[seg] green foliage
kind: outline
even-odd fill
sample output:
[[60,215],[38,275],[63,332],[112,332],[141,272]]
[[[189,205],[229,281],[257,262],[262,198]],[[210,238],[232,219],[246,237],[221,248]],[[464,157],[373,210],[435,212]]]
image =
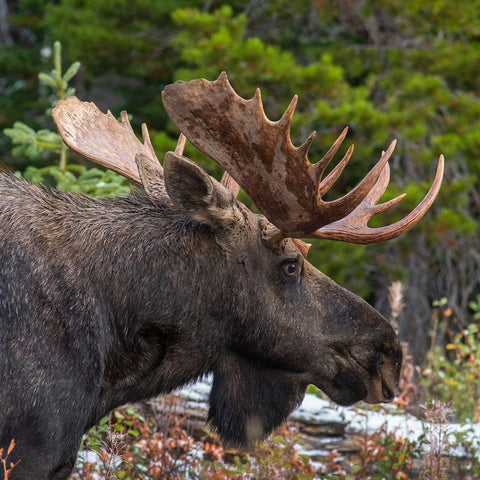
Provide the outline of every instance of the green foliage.
[[303,101],[307,101],[309,96],[321,85],[323,95],[331,95],[341,87],[342,79],[342,69],[332,64],[330,56],[323,56],[321,61],[307,65],[299,64],[292,53],[277,46],[264,43],[259,37],[246,36],[247,18],[243,15],[234,16],[231,7],[225,6],[213,13],[208,13],[190,9],[178,9],[171,16],[176,25],[182,28],[182,32],[175,39],[173,44],[178,50],[181,57],[188,62],[188,68],[182,68],[176,71],[174,78],[186,80],[202,77],[209,78],[216,78],[222,69],[227,71],[239,94],[247,98],[252,97],[256,87],[260,85],[264,96],[275,94],[277,102],[273,103],[275,110],[266,112],[273,117],[279,117],[295,92],[301,91]]
[[[451,35],[464,35],[467,37],[477,37],[479,33],[478,23],[480,19],[479,6],[479,1],[472,1],[465,4],[460,11],[453,3],[447,0],[417,0],[411,1],[406,4],[398,0],[392,0],[385,3],[386,8],[393,14],[402,16],[402,22],[405,29],[409,23],[410,27],[426,35],[435,35],[442,32],[447,32]],[[372,10],[371,4],[366,9]]]
[[73,58],[77,58],[95,74],[99,75],[112,69],[124,76],[133,75],[147,75],[155,70],[164,68],[161,62],[164,58],[165,48],[168,44],[163,37],[168,34],[167,24],[170,12],[176,7],[195,3],[190,1],[172,1],[138,0],[134,1],[122,0],[87,0],[83,2],[76,0],[64,0],[59,3],[50,3],[46,9],[45,24],[54,38],[59,38],[69,51]]
[[54,55],[53,53],[54,67],[49,73],[42,72],[37,75],[41,84],[51,87],[52,91],[56,94],[52,106],[53,107],[57,100],[75,94],[75,89],[69,86],[69,83],[78,72],[81,66],[80,62],[76,61],[70,65],[64,74],[62,72],[62,66],[61,45],[58,41],[53,44]]
[[[480,329],[478,323],[472,323],[455,335],[448,327],[448,323],[452,323],[452,312],[447,303],[445,298],[435,303],[437,319],[437,324],[441,327],[443,322],[447,327],[447,335],[451,340],[445,345],[434,345],[427,355],[428,363],[424,370],[420,384],[424,389],[428,399],[438,399],[452,405],[455,416],[461,421],[471,421],[479,415],[480,381]],[[476,302],[472,302],[471,307],[473,311],[477,308]]]
[[474,313],[473,318],[476,320],[480,320],[480,294],[477,294],[476,298],[477,299],[470,302],[469,301],[469,306]]
[[365,271],[368,267],[368,247],[361,245],[354,245],[341,242],[325,241],[316,243],[310,248],[308,258],[314,265],[318,265],[325,274],[329,276],[342,285],[347,285],[359,295],[365,298],[369,295],[370,291],[365,282]]
[[[53,131],[46,129],[36,130],[21,122],[15,122],[12,128],[5,129],[4,133],[11,138],[15,146],[12,150],[13,155],[25,155],[31,159],[39,159],[44,152],[54,151],[60,153],[60,170],[65,169],[67,151],[66,147],[63,143],[59,134]],[[62,72],[61,43],[55,42],[53,47],[54,53],[53,57],[54,63],[54,68],[48,73],[42,72],[38,74],[38,78],[41,85],[48,87],[52,90],[51,101],[52,108],[58,100],[73,94],[76,90],[68,85],[68,84],[77,73],[80,67],[80,62],[74,62],[63,75]],[[47,109],[46,115],[51,117],[51,110]]]
[[[31,108],[34,101],[33,95],[29,94],[28,88],[36,78],[38,71],[38,65],[42,63],[41,47],[43,46],[41,39],[45,33],[41,23],[45,5],[49,1],[37,0],[18,0],[14,5],[11,1],[7,5],[9,16],[5,19],[1,18],[8,23],[8,35],[3,31],[0,53],[0,70],[2,74],[0,78],[0,126],[4,125],[2,120],[11,113],[10,108],[16,108],[18,117],[18,111],[25,107],[24,102]],[[4,112],[6,107],[8,111]]]
[[53,185],[62,190],[77,193],[100,197],[112,197],[129,193],[130,189],[128,181],[123,177],[110,170],[102,170],[98,168],[88,168],[82,165],[74,164],[67,164],[65,168],[61,169],[57,166],[53,165],[39,168],[32,166],[27,167],[23,173],[16,173],[32,183],[40,183],[49,185]]
[[480,451],[478,447],[478,442],[474,434],[474,429],[471,427],[455,433],[455,446],[463,451],[465,457],[469,460],[464,462],[463,459],[455,459],[455,465],[461,479],[462,478],[473,479],[480,478]]
[[38,159],[46,151],[61,152],[62,141],[59,134],[46,129],[42,129],[37,131],[22,122],[15,122],[12,128],[8,128],[4,130],[4,133],[11,138],[14,146],[12,150],[12,155],[25,155],[31,159]]
[[358,455],[358,461],[352,466],[351,470],[356,480],[379,480],[410,479],[413,466],[413,460],[422,456],[422,439],[414,441],[398,437],[392,432],[387,432],[386,425],[384,425],[377,431],[364,437],[357,437],[357,442],[360,448]]
[[100,452],[104,444],[105,438],[112,430],[120,434],[127,435],[135,439],[141,434],[135,427],[138,423],[143,424],[146,422],[142,415],[132,406],[126,406],[124,408],[112,411],[111,413],[100,420],[97,425],[91,428],[83,437],[83,446],[96,452]]
[[[95,196],[115,196],[128,193],[130,189],[126,179],[112,171],[106,171],[95,168],[87,169],[84,165],[67,164],[67,148],[58,133],[47,129],[36,130],[21,122],[15,122],[12,128],[5,128],[4,133],[11,138],[14,146],[12,150],[12,155],[25,155],[31,159],[42,159],[45,153],[59,153],[59,165],[51,165],[43,167],[28,166],[23,173],[17,172],[18,176],[22,177],[33,183],[41,183],[55,186],[61,190]],[[75,62],[62,74],[61,44],[55,41],[53,49],[54,68],[48,73],[40,72],[38,77],[41,84],[52,90],[51,107],[55,105],[58,100],[73,94],[76,90],[68,84],[77,73],[80,67],[80,62]],[[50,107],[46,112],[47,117],[52,115]]]

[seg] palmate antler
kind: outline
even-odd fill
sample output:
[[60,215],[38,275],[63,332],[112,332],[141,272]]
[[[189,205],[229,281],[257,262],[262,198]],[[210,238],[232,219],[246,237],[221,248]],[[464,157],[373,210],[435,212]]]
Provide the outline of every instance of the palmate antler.
[[[53,118],[64,141],[71,149],[101,165],[113,170],[125,177],[137,183],[142,184],[141,173],[135,160],[143,155],[157,162],[156,173],[163,171],[150,140],[149,134],[146,124],[142,124],[142,135],[145,143],[139,141],[132,128],[126,111],[122,111],[120,123],[108,110],[106,114],[100,111],[94,103],[80,101],[75,95],[59,101],[52,112]],[[174,153],[182,156],[186,138],[181,133]]]
[[166,87],[162,95],[167,114],[190,142],[221,165],[249,195],[261,211],[276,228],[270,229],[268,236],[276,238],[286,237],[301,238],[326,238],[355,243],[373,243],[395,238],[413,227],[429,209],[438,193],[443,175],[443,156],[440,157],[434,181],[429,191],[421,203],[403,219],[391,225],[373,229],[366,226],[372,216],[399,202],[403,195],[381,205],[376,205],[388,185],[389,177],[388,160],[396,147],[393,141],[378,162],[357,186],[347,194],[339,199],[327,203],[322,198],[341,174],[353,151],[353,145],[333,170],[322,180],[326,168],[346,136],[346,128],[322,159],[313,165],[308,159],[308,150],[315,136],[314,131],[300,147],[295,147],[290,141],[290,127],[297,100],[296,95],[279,121],[273,123],[265,116],[259,89],[251,100],[246,100],[238,96],[229,83],[226,74],[222,73],[218,79],[212,82],[203,79],[186,82],[180,81]]
[[58,102],[52,113],[57,126],[64,141],[72,149],[97,163],[115,171],[137,183],[142,183],[135,162],[135,154],[144,154],[153,158],[157,158],[150,140],[146,125],[142,124],[142,132],[145,143],[143,144],[137,139],[128,119],[127,112],[123,111],[121,115],[121,122],[117,121],[110,111],[105,114],[93,103],[80,101],[77,97],[71,96]]

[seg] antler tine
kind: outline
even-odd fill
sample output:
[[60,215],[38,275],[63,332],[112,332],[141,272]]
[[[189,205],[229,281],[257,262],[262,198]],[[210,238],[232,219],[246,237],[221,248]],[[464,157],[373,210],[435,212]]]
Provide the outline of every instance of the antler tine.
[[59,101],[52,112],[54,120],[63,139],[68,146],[75,151],[99,164],[111,169],[141,185],[141,181],[135,159],[137,154],[143,154],[158,161],[151,143],[146,125],[142,125],[142,130],[145,143],[140,142],[133,131],[126,112],[121,112],[121,122],[117,121],[110,111],[105,114],[98,109],[94,103],[81,101],[73,95]]
[[177,155],[182,156],[183,154],[186,142],[186,138],[184,134],[182,133],[180,133],[177,143],[174,153]]
[[[402,194],[384,203],[376,205],[376,202],[381,198],[389,184],[390,178],[390,167],[387,162],[377,181],[370,192],[364,200],[363,205],[364,207],[369,206],[369,219],[375,215],[384,211],[400,202],[404,198],[406,194]],[[382,152],[383,155],[386,152]]]
[[[285,111],[282,116],[276,123],[279,128],[283,129],[289,138],[291,124],[298,100],[298,96],[294,95],[289,105]],[[261,89],[257,88],[255,98],[259,98],[262,110],[263,112],[263,105],[261,102],[260,90]],[[310,145],[313,140],[309,138],[306,143],[309,141]],[[315,131],[311,136],[315,137]],[[308,147],[306,150],[308,151]]]
[[[308,168],[312,169],[312,165],[308,159],[308,153],[311,146],[317,134],[317,131],[313,131],[306,140],[298,149],[298,153],[303,159],[304,168]],[[318,176],[318,173],[316,173],[313,177],[313,178],[315,182]],[[315,166],[313,166],[314,170]],[[320,176],[322,172],[320,172]]]
[[[255,92],[254,96],[251,100],[252,102],[255,106],[259,115],[266,118],[264,110],[263,105],[260,88],[257,88]],[[227,84],[228,82],[229,84],[228,79],[225,74],[225,78],[227,79]],[[231,90],[235,93],[231,87],[230,85]]]
[[332,145],[327,152],[316,164],[311,167],[316,172],[314,177],[316,182],[320,180],[325,170],[343,142],[348,132],[348,127],[345,127]]
[[[355,188],[341,198],[328,202],[323,201],[321,197],[317,195],[317,204],[319,209],[326,212],[332,211],[331,218],[336,217],[333,221],[344,217],[354,210],[364,199],[372,189],[377,181],[394,150],[396,145],[396,140],[393,140],[386,151],[382,155],[380,159],[376,164],[361,181]],[[322,181],[318,188],[322,189]]]
[[323,180],[319,183],[317,191],[317,196],[318,198],[322,196],[327,192],[340,176],[351,157],[353,153],[354,149],[354,145],[352,144],[347,151],[342,159]]
[[358,207],[345,217],[321,228],[312,234],[307,235],[311,238],[325,238],[352,243],[363,244],[377,243],[395,238],[409,230],[418,223],[433,203],[439,192],[444,172],[444,156],[440,155],[434,179],[430,188],[424,198],[417,207],[402,219],[390,225],[377,228],[371,228],[367,226],[368,221],[376,214],[398,203],[405,195],[405,193],[389,201],[379,205],[375,204],[384,192],[389,180],[389,168],[387,163],[375,185]]
[[221,184],[227,188],[232,194],[235,198],[237,197],[241,187],[240,186],[230,174],[226,171],[225,171],[223,175],[221,180]]
[[[156,159],[156,156],[155,151],[151,142],[151,141],[147,125],[143,122],[141,126],[142,132],[142,138],[143,136],[145,146],[150,150],[151,158]],[[125,110],[125,114],[129,124],[130,125],[128,118],[127,112]]]

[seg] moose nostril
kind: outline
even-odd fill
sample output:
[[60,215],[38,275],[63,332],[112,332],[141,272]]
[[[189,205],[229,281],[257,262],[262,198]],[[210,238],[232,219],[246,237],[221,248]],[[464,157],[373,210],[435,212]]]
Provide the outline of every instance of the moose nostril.
[[386,385],[382,381],[382,389],[383,401],[386,402],[392,402],[395,396],[394,392]]

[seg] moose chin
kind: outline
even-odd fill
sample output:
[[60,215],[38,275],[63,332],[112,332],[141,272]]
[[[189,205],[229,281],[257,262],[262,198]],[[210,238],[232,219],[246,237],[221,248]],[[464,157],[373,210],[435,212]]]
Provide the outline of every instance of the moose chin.
[[[9,174],[0,175],[0,448],[16,439],[11,461],[21,460],[10,479],[66,480],[74,465],[82,434],[114,407],[171,391],[208,373],[214,373],[208,422],[226,444],[246,445],[265,436],[284,421],[303,398],[307,384],[315,384],[337,403],[346,405],[362,400],[373,403],[394,399],[403,355],[393,328],[374,308],[327,277],[308,262],[306,237],[368,244],[392,239],[412,228],[431,206],[439,190],[443,173],[442,156],[432,186],[424,199],[410,214],[392,225],[372,229],[366,225],[372,216],[396,204],[402,197],[377,205],[389,182],[388,160],[394,151],[394,141],[362,181],[345,196],[327,203],[323,198],[350,159],[353,147],[327,175],[323,174],[347,134],[345,129],[322,159],[312,164],[307,155],[314,133],[298,148],[290,142],[290,128],[296,96],[280,120],[273,122],[265,117],[259,90],[251,100],[239,98],[223,73],[216,81],[177,82],[165,88],[162,101],[169,116],[182,133],[176,151],[166,153],[161,167],[143,125],[143,142],[137,139],[124,112],[121,122],[73,96],[60,101],[52,113],[63,139],[71,148],[98,163],[116,171],[143,187],[124,197],[102,199],[70,194],[40,185],[34,186]],[[227,170],[220,183],[182,154],[185,138]],[[262,213],[255,213],[235,198],[241,186]]]

